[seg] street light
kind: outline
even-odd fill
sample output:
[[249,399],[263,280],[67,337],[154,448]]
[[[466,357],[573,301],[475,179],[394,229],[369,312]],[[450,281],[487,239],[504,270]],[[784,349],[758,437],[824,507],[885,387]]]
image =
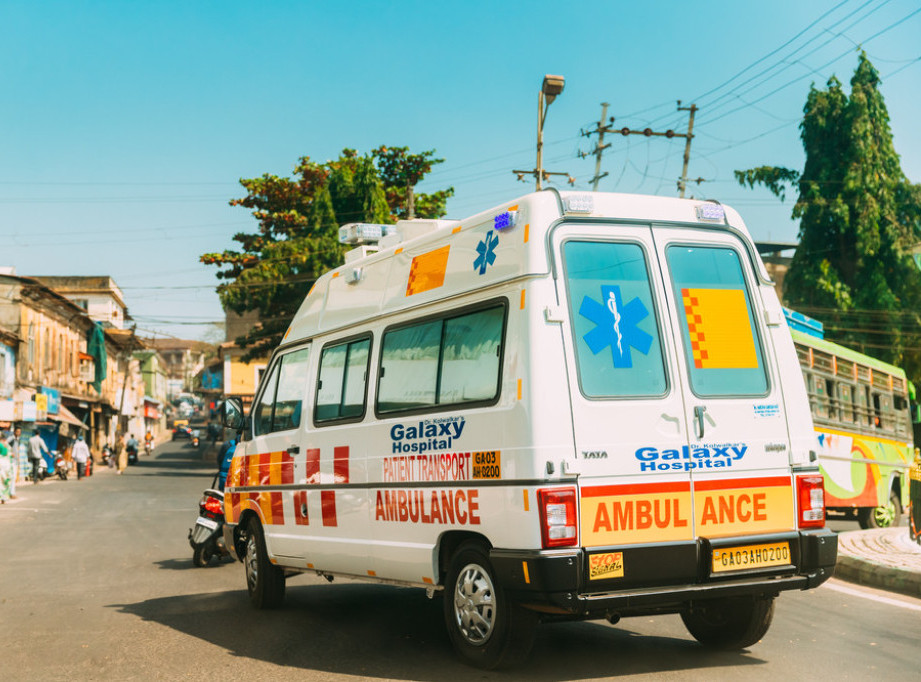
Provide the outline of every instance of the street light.
[[549,106],[564,89],[565,80],[563,76],[547,74],[544,78],[539,96],[538,124],[537,137],[536,182],[536,189],[541,191],[542,187],[543,170],[542,161],[542,147],[543,127]]

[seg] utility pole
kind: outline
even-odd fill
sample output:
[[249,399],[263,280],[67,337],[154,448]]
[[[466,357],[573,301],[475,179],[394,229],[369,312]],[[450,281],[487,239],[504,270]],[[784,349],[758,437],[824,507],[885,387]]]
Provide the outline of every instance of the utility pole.
[[[685,194],[686,185],[688,181],[687,176],[687,172],[690,155],[690,148],[691,144],[694,116],[698,108],[695,103],[688,107],[681,107],[681,100],[678,100],[678,111],[689,111],[689,121],[687,133],[678,133],[673,130],[669,129],[663,132],[654,131],[650,128],[646,128],[642,130],[635,130],[625,127],[619,130],[613,130],[625,136],[636,134],[648,137],[661,136],[669,139],[677,137],[686,139],[682,176],[677,183],[681,198],[684,198]],[[706,180],[701,177],[692,180],[699,184]]]
[[[590,154],[594,154],[596,158],[596,162],[594,176],[592,179],[593,187],[593,191],[597,191],[599,181],[609,173],[600,174],[602,154],[605,149],[611,146],[611,143],[605,144],[603,143],[605,133],[614,131],[612,125],[615,120],[613,116],[607,120],[607,110],[610,103],[602,102],[602,114],[595,130],[582,132],[583,136],[588,137],[595,134],[599,136],[598,141],[595,148],[592,152],[581,154],[582,158]],[[605,124],[606,119],[609,124]]]
[[543,129],[548,109],[550,105],[563,90],[564,86],[564,76],[547,74],[544,78],[539,96],[538,109],[536,166],[534,170],[513,170],[519,181],[523,181],[525,175],[533,175],[536,180],[536,191],[542,190],[542,181],[547,179],[552,175],[562,175],[567,177],[570,184],[574,184],[575,179],[567,173],[559,172],[549,172],[543,170],[543,157],[542,153],[543,143]]
[[[680,198],[684,198],[687,184],[687,174],[690,155],[691,142],[693,135],[692,131],[693,127],[695,114],[698,109],[694,103],[689,107],[681,107],[681,100],[678,100],[678,111],[689,111],[689,116],[688,129],[685,137],[686,141],[684,154],[682,175],[678,185]],[[699,177],[697,180],[698,184],[703,180]]]

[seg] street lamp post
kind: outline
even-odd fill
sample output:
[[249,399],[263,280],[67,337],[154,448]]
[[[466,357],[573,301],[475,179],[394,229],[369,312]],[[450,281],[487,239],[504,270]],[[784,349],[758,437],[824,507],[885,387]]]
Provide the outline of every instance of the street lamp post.
[[539,96],[536,165],[536,190],[542,190],[543,169],[542,160],[543,128],[549,106],[564,89],[565,80],[563,76],[547,74],[544,78]]

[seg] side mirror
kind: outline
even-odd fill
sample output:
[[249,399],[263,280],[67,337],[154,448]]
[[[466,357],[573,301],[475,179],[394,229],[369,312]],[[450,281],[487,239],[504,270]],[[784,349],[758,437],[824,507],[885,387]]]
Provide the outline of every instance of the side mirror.
[[243,408],[241,400],[236,397],[230,397],[221,404],[220,409],[221,422],[226,427],[240,432],[244,427],[245,421]]

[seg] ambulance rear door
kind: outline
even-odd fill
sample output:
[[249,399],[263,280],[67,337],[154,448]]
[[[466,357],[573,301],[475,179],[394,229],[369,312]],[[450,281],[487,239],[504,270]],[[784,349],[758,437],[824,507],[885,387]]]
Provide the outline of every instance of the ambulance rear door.
[[591,558],[607,561],[604,576],[617,578],[624,574],[621,553],[591,554],[596,549],[666,542],[683,547],[681,559],[673,553],[664,559],[672,566],[683,564],[682,574],[691,575],[696,571],[690,470],[683,456],[689,445],[688,409],[678,365],[681,359],[651,225],[585,222],[562,223],[552,233],[556,279],[569,377],[577,472],[580,478],[580,544],[590,550]]
[[679,340],[678,380],[686,397],[684,419],[690,428],[689,449],[680,460],[689,466],[693,484],[695,533],[706,538],[786,532],[796,528],[790,464],[790,440],[777,362],[765,324],[765,312],[751,255],[741,239],[728,230],[653,226],[653,236],[664,277],[671,335]]

